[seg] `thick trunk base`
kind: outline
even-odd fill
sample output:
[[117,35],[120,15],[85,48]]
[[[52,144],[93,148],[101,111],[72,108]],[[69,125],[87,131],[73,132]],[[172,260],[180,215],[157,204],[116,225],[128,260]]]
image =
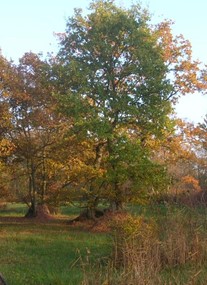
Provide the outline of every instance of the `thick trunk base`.
[[26,214],[25,215],[26,218],[32,218],[36,217],[36,207],[32,204],[29,208]]
[[91,221],[89,220],[94,221],[96,220],[104,215],[104,211],[97,209],[87,209],[81,213],[80,214],[79,216],[74,219],[70,221],[69,222],[69,223],[80,222]]
[[49,210],[47,205],[45,204],[41,205],[37,205],[35,208],[31,206],[28,210],[28,211],[25,216],[27,218],[33,218],[44,219],[48,220],[46,219],[51,219],[52,217]]
[[0,285],[7,285],[7,284],[4,278],[0,272]]
[[114,213],[116,212],[123,211],[124,207],[122,202],[119,202],[115,201],[117,202],[111,202],[110,205],[109,210]]

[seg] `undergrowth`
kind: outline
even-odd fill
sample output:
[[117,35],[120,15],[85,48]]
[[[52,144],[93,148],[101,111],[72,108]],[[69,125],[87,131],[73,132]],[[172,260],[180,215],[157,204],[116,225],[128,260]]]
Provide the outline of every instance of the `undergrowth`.
[[202,221],[202,216],[196,215],[191,210],[184,208],[176,209],[169,206],[165,216],[146,217],[141,215],[136,217],[128,214],[123,216],[119,216],[111,222],[113,246],[113,253],[106,266],[98,265],[98,271],[89,266],[93,274],[88,274],[89,271],[84,270],[84,279],[81,285],[101,285],[105,284],[110,285],[170,285],[172,284],[195,285],[207,284],[207,278],[206,266],[207,262],[207,244],[206,221]]

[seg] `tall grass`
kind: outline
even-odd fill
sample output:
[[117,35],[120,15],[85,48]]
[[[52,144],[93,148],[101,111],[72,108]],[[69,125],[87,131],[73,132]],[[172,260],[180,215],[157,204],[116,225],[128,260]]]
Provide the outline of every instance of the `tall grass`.
[[87,275],[84,280],[84,285],[102,284],[115,285],[164,285],[177,284],[182,285],[207,284],[207,272],[206,268],[207,260],[207,241],[206,222],[202,220],[202,216],[196,215],[193,212],[186,208],[179,209],[169,208],[164,217],[147,218],[142,216],[134,217],[130,215],[120,216],[112,222],[113,243],[114,241],[112,258],[108,262],[108,266],[99,268],[99,276],[96,272],[96,279],[91,278]]

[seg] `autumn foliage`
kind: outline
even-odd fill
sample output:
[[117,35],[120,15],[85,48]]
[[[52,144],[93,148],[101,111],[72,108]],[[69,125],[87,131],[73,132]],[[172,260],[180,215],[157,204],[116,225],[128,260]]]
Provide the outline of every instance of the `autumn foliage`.
[[42,59],[40,55],[27,52],[16,65],[0,56],[0,179],[1,198],[21,200],[28,204],[31,216],[37,215],[37,205],[48,204],[58,207],[62,203],[77,202],[88,210],[88,216],[94,218],[95,212],[99,205],[104,203],[112,210],[121,210],[124,204],[136,202],[145,203],[156,194],[162,192],[174,194],[205,191],[206,172],[205,167],[206,145],[206,123],[194,126],[174,118],[173,109],[179,96],[206,89],[206,71],[201,69],[201,64],[193,59],[191,45],[182,35],[174,36],[171,30],[172,23],[167,21],[151,26],[149,13],[139,5],[134,5],[127,10],[115,5],[114,1],[93,1],[90,6],[89,12],[86,16],[78,9],[74,11],[74,16],[68,19],[65,33],[60,36],[60,48],[57,55]]

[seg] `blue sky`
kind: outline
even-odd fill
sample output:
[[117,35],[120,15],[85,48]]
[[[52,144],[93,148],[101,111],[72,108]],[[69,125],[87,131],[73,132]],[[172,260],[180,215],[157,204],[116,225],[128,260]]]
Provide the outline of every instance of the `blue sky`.
[[[59,32],[64,32],[67,18],[72,15],[74,7],[80,7],[84,9],[89,6],[90,0],[79,0],[75,1],[67,0],[9,0],[5,1],[1,1],[0,34],[0,46],[4,57],[17,61],[25,52],[32,51],[37,53],[42,51],[45,56],[47,52],[55,51],[57,48],[57,42],[53,34]],[[153,19],[154,22],[159,22],[166,18],[174,21],[173,31],[176,35],[183,34],[186,39],[190,40],[192,46],[194,59],[198,59],[207,64],[207,32],[206,34],[207,20],[206,14],[207,8],[207,0],[201,0],[194,1],[184,0],[143,0],[142,4],[149,7],[150,12],[154,14]],[[186,118],[191,121],[197,122],[202,120],[207,111],[207,97],[197,93],[192,95],[186,96],[181,99],[176,109],[179,117]],[[118,4],[128,5],[132,2],[128,0],[117,0]]]

